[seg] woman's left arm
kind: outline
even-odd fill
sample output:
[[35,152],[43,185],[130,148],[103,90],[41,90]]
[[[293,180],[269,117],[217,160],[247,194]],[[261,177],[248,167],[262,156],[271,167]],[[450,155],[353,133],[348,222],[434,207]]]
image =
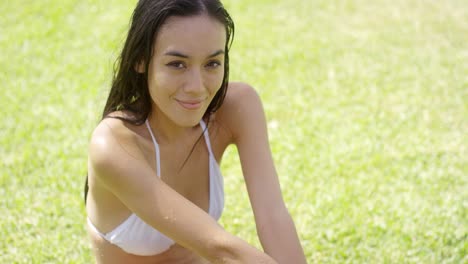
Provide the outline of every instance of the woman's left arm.
[[267,128],[265,116],[261,101],[255,90],[247,84],[235,83],[229,88],[226,102],[230,107],[228,125],[238,150],[250,201],[253,209],[257,230],[262,246],[267,254],[280,263],[306,263],[305,256],[298,237],[294,223],[284,203],[268,140]]

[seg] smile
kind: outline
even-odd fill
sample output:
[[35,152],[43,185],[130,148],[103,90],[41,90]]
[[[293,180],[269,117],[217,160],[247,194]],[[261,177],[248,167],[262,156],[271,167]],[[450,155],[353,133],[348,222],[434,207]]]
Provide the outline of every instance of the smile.
[[188,110],[196,110],[200,108],[201,107],[204,100],[180,100],[176,99],[177,102],[184,108]]

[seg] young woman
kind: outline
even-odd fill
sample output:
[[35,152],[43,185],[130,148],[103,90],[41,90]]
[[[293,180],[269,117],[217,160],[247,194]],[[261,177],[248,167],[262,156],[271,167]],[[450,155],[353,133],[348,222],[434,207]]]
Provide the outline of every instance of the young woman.
[[[137,5],[104,111],[102,120],[93,132],[89,148],[88,176],[85,191],[88,228],[97,263],[305,263],[305,258],[292,220],[283,201],[268,142],[265,117],[259,97],[249,85],[241,83],[228,83],[229,58],[228,53],[234,30],[233,22],[219,0],[140,0]],[[260,240],[265,253],[224,230],[217,222],[221,215],[224,205],[223,179],[218,165],[226,149],[231,143],[237,146]]]

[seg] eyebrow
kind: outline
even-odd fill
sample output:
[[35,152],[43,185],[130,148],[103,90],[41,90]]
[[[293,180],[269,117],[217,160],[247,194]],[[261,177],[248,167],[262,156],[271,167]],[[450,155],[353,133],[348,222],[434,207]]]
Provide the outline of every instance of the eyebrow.
[[[177,51],[169,51],[163,54],[167,56],[172,56],[184,58],[189,58],[189,56]],[[208,58],[212,58],[222,54],[225,54],[224,50],[219,50],[208,56]]]

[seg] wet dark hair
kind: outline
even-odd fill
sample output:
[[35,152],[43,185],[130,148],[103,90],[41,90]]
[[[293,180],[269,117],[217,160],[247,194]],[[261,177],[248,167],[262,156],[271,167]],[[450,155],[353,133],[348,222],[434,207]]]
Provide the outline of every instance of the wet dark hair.
[[[139,0],[132,15],[130,27],[123,49],[114,66],[114,74],[110,92],[102,114],[102,119],[109,117],[117,118],[135,125],[142,125],[148,117],[152,109],[151,99],[148,87],[148,71],[141,73],[137,72],[135,68],[140,62],[145,62],[145,69],[149,69],[149,65],[153,54],[154,43],[159,32],[169,17],[176,16],[192,16],[206,14],[224,25],[226,33],[226,40],[224,57],[224,76],[221,86],[210,103],[203,117],[208,123],[210,115],[214,113],[222,105],[227,91],[229,79],[229,51],[234,35],[234,24],[229,14],[219,0]],[[130,115],[120,116],[110,116],[111,113],[120,110],[130,112]],[[88,188],[88,178],[85,179],[84,198],[86,203]]]
[[209,121],[209,116],[217,110],[222,104],[227,91],[229,76],[229,59],[228,52],[231,45],[234,32],[234,24],[230,16],[219,0],[140,0],[137,5],[133,13],[129,30],[122,52],[116,63],[114,71],[114,76],[110,92],[102,115],[102,119],[108,117],[110,113],[119,110],[130,111],[132,117],[118,117],[118,118],[136,125],[140,125],[144,123],[151,111],[151,99],[148,88],[148,70],[143,73],[139,73],[135,70],[135,66],[142,62],[145,62],[145,69],[148,69],[153,52],[154,43],[157,35],[168,18],[172,16],[190,16],[206,14],[220,22],[225,26],[226,34],[224,71],[224,77],[221,86],[204,114],[203,118]]

